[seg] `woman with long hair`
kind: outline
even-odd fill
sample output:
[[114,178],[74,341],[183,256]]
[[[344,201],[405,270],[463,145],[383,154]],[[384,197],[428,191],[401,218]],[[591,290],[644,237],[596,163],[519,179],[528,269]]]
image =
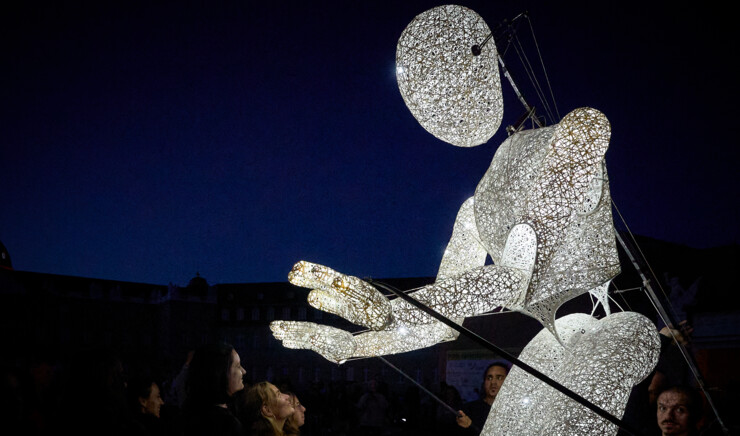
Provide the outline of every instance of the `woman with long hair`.
[[223,343],[217,343],[204,346],[196,350],[189,366],[186,384],[186,398],[184,406],[185,428],[186,435],[200,436],[204,434],[236,436],[243,433],[242,425],[227,408],[235,393],[243,389],[243,378],[245,371],[241,365],[239,355],[231,345]]
[[255,384],[236,402],[237,415],[244,425],[248,435],[253,436],[285,436],[284,427],[286,420],[292,415],[295,410],[288,395],[281,393],[277,387],[267,381]]

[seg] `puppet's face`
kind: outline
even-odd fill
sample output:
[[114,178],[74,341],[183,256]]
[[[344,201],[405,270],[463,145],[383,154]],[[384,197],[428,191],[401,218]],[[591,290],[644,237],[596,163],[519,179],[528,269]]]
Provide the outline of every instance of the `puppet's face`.
[[[464,147],[476,146],[487,142],[494,134],[500,125],[503,113],[503,101],[498,66],[498,56],[492,37],[483,44],[492,32],[478,14],[467,8],[455,5],[446,5],[434,8],[416,16],[403,32],[398,43],[396,55],[396,70],[399,89],[407,106],[420,124],[434,136],[453,145]],[[471,48],[482,45],[481,50],[475,54]]]

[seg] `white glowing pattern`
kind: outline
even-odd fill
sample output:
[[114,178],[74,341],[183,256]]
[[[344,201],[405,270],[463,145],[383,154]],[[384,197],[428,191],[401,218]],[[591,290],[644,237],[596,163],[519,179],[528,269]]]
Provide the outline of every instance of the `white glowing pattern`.
[[[500,146],[473,196],[461,206],[435,282],[411,293],[413,298],[460,324],[465,317],[479,315],[501,307],[526,313],[540,321],[547,329],[534,340],[529,356],[536,365],[551,365],[543,371],[560,380],[568,379],[574,389],[601,405],[599,392],[622,392],[655,363],[646,357],[638,368],[631,367],[623,350],[628,350],[640,358],[654,348],[655,329],[631,314],[614,314],[594,326],[587,315],[582,330],[577,323],[555,322],[555,311],[563,302],[590,291],[610,314],[606,293],[610,280],[620,272],[612,222],[608,177],[604,160],[610,137],[610,125],[605,116],[595,109],[581,108],[570,112],[555,126],[516,133]],[[501,93],[492,40],[480,56],[473,58],[468,48],[488,36],[488,26],[471,10],[455,6],[442,6],[420,15],[409,25],[399,41],[397,73],[402,96],[418,121],[435,136],[458,145],[472,145],[487,141],[500,124]],[[399,298],[387,301],[377,289],[357,277],[348,276],[321,265],[300,261],[288,276],[292,284],[312,288],[308,303],[371,330],[353,334],[336,328],[306,322],[276,321],[270,324],[274,334],[286,347],[310,349],[339,364],[347,359],[400,353],[455,339],[459,334]],[[537,387],[514,389],[531,411],[552,401],[543,395],[555,395],[532,378]],[[537,422],[557,433],[558,417],[568,417],[568,427],[593,422],[589,414],[579,414],[577,406]],[[623,412],[621,393],[603,407],[616,414]],[[622,385],[618,384],[603,368],[620,374]],[[613,365],[633,368],[627,376]],[[501,414],[522,421],[514,410]],[[635,344],[629,345],[622,339],[630,335]],[[574,350],[572,355],[563,351],[563,344]],[[535,346],[539,341],[548,342],[546,348]],[[484,265],[487,254],[495,264]]]
[[307,322],[275,321],[269,324],[275,337],[281,341],[284,347],[294,349],[309,349],[318,352],[327,359],[336,362],[344,361],[347,356],[354,354],[355,350],[355,345],[351,334],[343,330],[328,326]]
[[[549,128],[520,132],[506,140],[497,150],[491,165],[478,186],[474,197],[463,204],[458,214],[451,239],[443,256],[436,282],[410,293],[415,299],[457,322],[502,307],[532,315],[554,333],[555,310],[564,302],[583,293],[593,291],[608,311],[605,292],[609,282],[619,271],[611,214],[607,176],[603,164],[609,133],[607,119],[597,110],[582,108],[569,113],[560,124]],[[311,349],[336,362],[353,357],[365,357],[409,351],[456,338],[456,333],[401,299],[386,300],[379,291],[359,278],[345,275],[324,266],[302,261],[295,265],[289,276],[291,284],[315,289],[309,294],[309,303],[315,307],[335,314],[372,330],[351,336],[350,344],[339,348],[330,341],[307,341],[315,327],[311,324],[274,324],[273,329],[279,338],[290,341],[292,347]],[[347,340],[347,335],[331,334],[335,340]],[[485,265],[486,252],[494,261],[494,265]]]
[[495,44],[491,41],[484,45],[479,55],[475,56],[471,49],[475,45],[480,45],[491,32],[484,20],[475,12],[462,6],[446,5],[431,9],[415,17],[400,36],[396,54],[396,76],[402,97],[413,115],[424,128],[436,137],[453,145],[466,147],[478,145],[487,142],[499,127],[503,112],[503,105]]
[[[622,417],[632,388],[650,374],[658,359],[660,344],[657,332],[650,320],[635,312],[623,312],[611,315],[599,321],[585,314],[572,314],[556,320],[556,326],[566,350],[548,330],[542,330],[525,348],[518,358],[618,418]],[[617,427],[521,369],[513,367],[497,395],[481,434],[490,435],[599,435],[617,434]]]
[[484,265],[488,254],[485,248],[479,242],[480,237],[478,231],[475,220],[474,209],[474,199],[471,197],[463,203],[458,212],[453,228],[452,236],[444,252],[437,276],[437,280],[442,280],[458,276],[472,267],[480,266]]
[[537,258],[527,292],[518,305],[508,308],[532,315],[552,331],[556,309],[564,302],[576,296],[603,285],[620,272],[611,214],[609,187],[603,157],[608,146],[610,127],[607,118],[594,108],[580,108],[571,112],[556,126],[518,133],[510,137],[499,147],[487,172],[476,189],[475,215],[481,239],[496,263],[501,263],[505,243],[511,228],[526,223],[534,229],[537,237]]
[[[660,343],[654,325],[642,315],[630,312],[611,314],[607,292],[610,281],[620,272],[612,221],[610,192],[604,157],[610,139],[610,125],[605,116],[595,109],[581,108],[570,112],[555,126],[515,133],[498,148],[474,195],[461,206],[435,282],[412,292],[412,297],[456,322],[502,307],[528,314],[546,327],[526,346],[519,358],[620,419],[632,387],[647,376],[656,364]],[[490,29],[476,13],[460,6],[440,6],[417,16],[402,33],[397,50],[397,77],[402,96],[415,118],[434,136],[458,146],[473,146],[487,141],[500,125],[502,102],[494,42],[490,40],[480,56],[473,56],[470,46],[483,42]],[[409,351],[456,339],[459,333],[398,298],[389,301],[368,282],[303,260],[295,265],[288,278],[292,284],[313,289],[308,298],[311,305],[371,330],[353,334],[333,327],[306,322],[276,321],[270,325],[275,337],[289,348],[311,349],[333,362]],[[484,435],[599,435],[616,433],[616,427],[519,368],[513,368],[500,390],[483,430]],[[555,312],[561,304],[589,291],[609,315],[600,322],[586,314],[570,315],[555,321]],[[484,265],[487,254],[495,264]]]
[[389,324],[390,320],[391,308],[390,302],[376,289],[360,279],[339,273],[327,267],[302,261],[295,264],[289,275],[289,281],[295,285],[305,287],[314,288],[308,296],[308,301],[311,306],[340,316],[354,323],[373,329],[381,329]]
[[[529,272],[515,268],[491,265],[485,267],[486,252],[478,242],[478,235],[473,216],[473,198],[463,204],[458,214],[451,239],[442,260],[436,282],[412,293],[413,297],[459,323],[472,312],[484,313],[501,306],[503,302],[512,301],[525,289]],[[270,324],[275,337],[290,344],[290,348],[303,348],[315,351],[333,362],[340,362],[352,357],[369,357],[403,352],[427,347],[440,342],[457,339],[458,333],[400,299],[390,300],[391,316],[382,320],[387,323],[384,327],[351,336],[343,335],[341,330],[332,328],[324,329],[320,333],[331,336],[321,341],[315,339],[319,325],[305,322],[277,321]],[[336,314],[349,313],[348,320],[369,327],[368,322],[379,309],[368,301],[380,294],[375,288],[357,278],[349,277],[323,266],[301,261],[295,265],[288,278],[295,285],[315,288],[308,297],[318,288],[326,298],[310,302],[316,307]],[[524,226],[511,238],[533,246],[535,241],[530,229]],[[533,257],[535,250],[531,249],[513,250],[519,263],[528,256]],[[380,313],[385,314],[388,301],[383,298]],[[347,341],[349,344],[337,345],[332,341]],[[344,300],[344,305],[335,303]]]

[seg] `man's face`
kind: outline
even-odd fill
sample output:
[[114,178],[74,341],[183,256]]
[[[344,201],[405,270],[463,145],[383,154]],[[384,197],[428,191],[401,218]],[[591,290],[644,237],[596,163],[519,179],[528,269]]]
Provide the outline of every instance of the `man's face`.
[[489,368],[485,376],[484,383],[485,401],[491,403],[492,403],[498,393],[499,390],[506,377],[507,373],[503,367],[499,366],[494,366]]
[[688,399],[686,395],[682,393],[672,391],[668,391],[659,395],[657,402],[657,421],[663,435],[685,435],[689,434],[690,428],[690,423],[688,407]]

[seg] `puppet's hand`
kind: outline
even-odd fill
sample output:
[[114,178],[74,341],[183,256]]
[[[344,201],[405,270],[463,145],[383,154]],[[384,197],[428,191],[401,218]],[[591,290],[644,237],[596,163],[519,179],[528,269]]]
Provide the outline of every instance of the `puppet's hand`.
[[349,332],[329,326],[308,322],[286,321],[272,321],[270,327],[274,336],[281,341],[286,348],[297,349],[308,349],[316,352],[328,360],[337,363],[341,363],[352,356],[356,348],[354,338]]
[[313,289],[308,296],[308,301],[310,305],[318,309],[338,315],[356,324],[375,330],[381,330],[390,324],[392,320],[390,303],[375,287],[356,277],[344,275],[324,266],[303,261],[295,264],[288,277],[292,284]]

